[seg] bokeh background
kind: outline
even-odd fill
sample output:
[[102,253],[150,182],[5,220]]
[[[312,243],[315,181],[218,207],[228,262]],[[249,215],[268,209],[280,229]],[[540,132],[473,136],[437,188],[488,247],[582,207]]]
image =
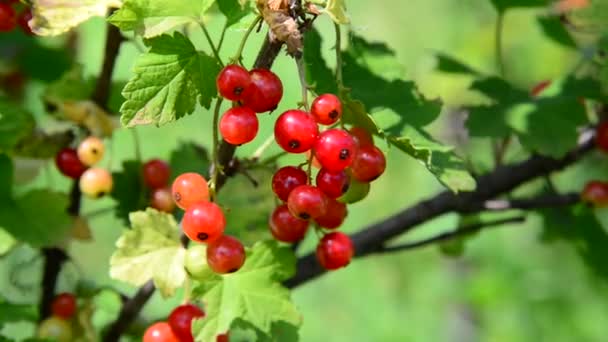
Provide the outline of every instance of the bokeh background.
[[[300,340],[307,342],[405,341],[605,341],[608,324],[608,288],[605,281],[589,271],[570,245],[562,243],[544,244],[539,239],[543,228],[540,219],[532,217],[526,224],[488,230],[467,241],[461,257],[447,257],[434,246],[393,255],[374,256],[353,262],[348,268],[330,274],[297,288],[292,294],[304,317]],[[467,89],[470,79],[435,72],[435,53],[440,52],[453,56],[488,74],[496,74],[494,43],[496,13],[488,0],[386,0],[377,2],[348,1],[352,30],[370,40],[384,41],[394,49],[403,69],[395,71],[407,78],[415,80],[424,94],[430,98],[439,97],[451,108],[477,99]],[[507,78],[526,90],[540,81],[565,74],[575,66],[581,56],[579,52],[565,49],[544,37],[535,19],[542,10],[513,10],[505,17],[504,48]],[[392,148],[388,153],[388,171],[373,186],[367,199],[350,207],[344,231],[351,232],[388,216],[443,189],[421,164]],[[68,249],[75,258],[65,269],[60,288],[69,289],[75,278],[86,278],[99,285],[110,285],[132,294],[133,288],[110,280],[107,261],[124,226],[112,213],[88,215],[95,242],[73,242]],[[137,127],[144,158],[158,157],[167,159],[182,141],[194,141],[209,147],[211,113],[200,108],[195,114],[161,128]],[[104,26],[103,20],[92,20],[79,28],[78,58],[87,75],[97,75],[101,64]],[[451,120],[443,119],[428,128],[447,143],[457,144],[481,165],[489,162],[488,141],[476,140],[464,145],[452,131]],[[278,111],[295,106],[300,94],[294,61],[282,55],[273,67],[285,83],[285,96]],[[27,248],[0,261],[0,289],[16,300],[29,298],[32,293],[15,287],[9,280],[10,269],[29,258]],[[135,153],[130,132],[118,130],[113,137],[112,154],[102,164],[119,171],[122,160],[133,158]],[[123,44],[114,79],[127,81],[138,49],[133,43]],[[164,300],[157,295],[144,308],[144,318],[150,320],[165,317],[180,300]],[[427,224],[405,239],[427,236],[457,226],[458,217],[448,215]],[[554,179],[560,188],[570,190],[580,189],[588,175],[580,168],[574,168]],[[28,187],[49,186],[67,190],[68,182],[49,166]],[[109,320],[119,302],[109,294],[98,299],[102,312],[94,318],[99,325]],[[44,88],[43,83],[31,82],[26,103],[37,115],[43,111],[39,98]],[[324,38],[324,55],[332,56],[333,30],[328,18],[322,18],[316,23]],[[239,156],[249,156],[271,131],[272,118],[265,118],[260,136],[249,146],[239,149]],[[236,50],[243,28],[228,31],[222,55],[229,58]],[[83,211],[86,215],[114,205],[111,199],[97,201],[84,200]],[[263,36],[261,32],[250,39],[244,59],[251,65]],[[26,336],[32,327],[25,323],[4,328],[12,334]],[[223,20],[210,18],[209,26],[213,36],[218,36]],[[313,233],[300,252],[312,250]],[[39,277],[33,272],[21,278]],[[55,44],[53,40],[41,40],[46,44]],[[278,151],[274,145],[267,155]],[[204,40],[198,45],[207,50]],[[194,28],[191,34],[201,37]]]

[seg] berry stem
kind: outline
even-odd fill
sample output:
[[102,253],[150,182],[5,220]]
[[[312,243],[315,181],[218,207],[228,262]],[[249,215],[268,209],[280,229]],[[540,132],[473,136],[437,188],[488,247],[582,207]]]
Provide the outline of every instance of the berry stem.
[[339,93],[344,89],[342,71],[342,61],[341,38],[341,29],[339,24],[335,23],[334,25],[336,38],[335,46],[336,56],[336,75],[335,75]]
[[218,155],[219,135],[218,131],[219,121],[219,115],[221,107],[223,100],[221,97],[218,97],[214,111],[213,122],[213,140],[212,144],[213,154],[213,164],[217,166],[213,168],[211,179],[209,186],[210,200],[213,201],[215,200],[216,186],[218,177],[220,170],[219,166]]
[[251,159],[255,161],[259,160],[265,151],[271,146],[274,141],[274,134],[270,134],[266,139],[254,152]]
[[305,111],[309,111],[308,98],[308,91],[309,87],[306,80],[306,71],[303,62],[302,55],[295,58],[298,71],[299,79],[301,86],[301,92],[302,100],[301,104]]
[[209,33],[203,21],[200,21],[199,24],[200,25],[205,36],[209,44],[216,59],[221,66],[222,67],[224,67],[224,64],[220,58],[218,50],[213,42]]
[[183,297],[182,304],[186,304],[190,302],[191,296],[191,280],[189,276],[186,276],[185,279],[183,289],[184,289],[184,293]]
[[134,127],[129,130],[131,133],[133,139],[135,155],[136,161],[141,162],[142,160],[141,146],[139,136],[135,127]]
[[262,17],[261,16],[257,16],[248,28],[239,45],[239,47],[235,55],[231,60],[237,62],[242,65],[242,53],[244,49],[246,43],[251,33],[255,27],[259,24],[262,19]]
[[306,163],[307,165],[306,173],[308,178],[308,184],[310,184],[312,185],[312,163],[314,156],[313,152],[311,151],[310,155]]
[[224,25],[221,32],[219,41],[217,45],[217,50],[219,54],[219,50],[220,52],[224,41],[226,31],[227,31],[228,26],[228,22],[227,20],[224,24]]

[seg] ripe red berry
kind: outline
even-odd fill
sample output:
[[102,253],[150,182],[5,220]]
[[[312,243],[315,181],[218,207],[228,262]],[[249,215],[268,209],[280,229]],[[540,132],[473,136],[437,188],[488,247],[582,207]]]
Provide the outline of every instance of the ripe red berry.
[[103,158],[105,150],[104,144],[102,140],[94,136],[90,136],[83,140],[79,145],[77,151],[78,156],[82,163],[88,166],[91,166],[97,163]]
[[84,172],[88,168],[80,160],[75,149],[68,148],[64,148],[56,155],[55,160],[56,165],[60,172],[66,176],[74,179],[78,179]]
[[320,241],[317,247],[316,252],[317,259],[320,265],[327,270],[334,270],[348,265],[354,254],[354,247],[349,236],[340,232],[331,232],[333,233],[326,234]]
[[599,181],[591,181],[587,183],[582,192],[581,195],[582,200],[591,204],[595,206],[600,207],[608,206],[608,183]]
[[171,174],[171,170],[169,164],[162,160],[158,159],[151,159],[145,163],[142,167],[143,179],[145,184],[152,189],[162,188],[168,185]]
[[171,189],[168,186],[163,188],[159,188],[152,191],[151,196],[151,202],[150,200],[151,207],[163,212],[172,213],[175,208],[175,202],[173,201]]
[[350,135],[354,138],[360,148],[362,147],[369,146],[373,146],[374,144],[373,138],[371,134],[366,130],[360,127],[353,127],[348,131]]
[[0,32],[8,32],[12,30],[16,27],[17,23],[16,13],[14,9],[12,8],[10,4],[6,3],[0,3]]
[[332,172],[327,170],[323,168],[318,173],[316,179],[316,183],[317,187],[321,190],[330,198],[337,198],[341,196],[347,192],[350,182],[350,178],[345,171]]
[[32,35],[33,33],[28,23],[31,20],[33,16],[30,8],[28,8],[21,12],[17,19],[18,24],[21,28],[23,32],[29,35]]
[[305,236],[308,229],[309,223],[308,221],[299,219],[293,216],[289,211],[287,205],[283,204],[274,209],[269,221],[269,225],[271,233],[276,240],[291,243],[302,240]]
[[226,65],[218,75],[216,82],[218,90],[221,96],[232,101],[238,101],[242,99],[244,92],[251,84],[251,77],[248,71],[244,68],[238,65]]
[[304,111],[296,110],[288,110],[279,116],[275,123],[274,132],[277,143],[286,151],[292,153],[301,153],[310,150],[313,146],[319,134],[318,127],[313,117]]
[[545,80],[543,81],[542,81],[537,84],[531,89],[530,94],[532,97],[536,97],[540,95],[545,89],[551,85],[551,80]]
[[597,126],[596,131],[596,144],[599,149],[605,152],[608,152],[608,121],[604,121]]
[[215,241],[209,244],[207,250],[207,260],[208,264],[213,271],[220,274],[232,273],[238,271],[244,263],[246,256],[244,247],[240,241],[235,238],[228,235],[223,235]]
[[361,182],[370,182],[376,179],[385,171],[386,165],[386,161],[383,152],[375,146],[368,146],[360,149],[357,153],[351,166],[351,174],[353,178]]
[[357,151],[357,144],[350,134],[343,130],[339,129],[329,129],[329,130],[322,132],[315,143],[313,150],[316,157],[324,168],[330,171],[336,172],[341,171],[351,165]]
[[223,234],[226,224],[226,219],[220,207],[216,203],[204,201],[190,205],[183,216],[182,223],[182,227],[185,234],[193,241],[208,243],[217,239]]
[[305,171],[301,169],[291,166],[287,166],[280,169],[273,175],[272,182],[272,187],[273,191],[281,201],[287,201],[290,192],[295,188],[301,185],[305,185],[308,181],[308,177]]
[[327,125],[331,125],[338,121],[342,114],[342,105],[338,97],[332,94],[324,94],[317,97],[313,102],[311,106],[311,114],[319,124]]
[[209,201],[209,194],[208,183],[204,177],[196,173],[183,173],[174,180],[172,187],[172,192],[173,198],[178,207],[186,210],[193,204],[204,201]]
[[327,207],[327,197],[319,188],[308,185],[301,185],[292,190],[288,198],[287,205],[292,215],[303,220],[314,219],[319,217],[325,214]]
[[65,319],[69,319],[75,314],[77,306],[76,298],[73,294],[69,293],[61,293],[56,296],[53,300],[51,304],[51,311],[53,315]]
[[321,227],[329,229],[333,229],[337,228],[342,225],[343,222],[347,215],[347,208],[345,204],[338,201],[329,197],[326,213],[322,216],[315,219],[315,220]]
[[82,193],[92,198],[98,198],[110,193],[113,187],[113,179],[111,173],[105,169],[101,168],[90,168],[85,171],[82,175],[79,180],[79,186]]
[[198,306],[191,304],[185,304],[177,307],[172,311],[168,318],[168,323],[175,335],[179,338],[180,342],[194,342],[194,338],[192,334],[191,327],[193,320],[202,318],[206,315]]
[[229,335],[230,334],[227,333],[223,334],[217,335],[216,340],[216,342],[229,342]]
[[251,79],[251,85],[244,90],[242,98],[243,104],[258,113],[261,113],[274,110],[278,106],[283,94],[283,87],[280,80],[272,71],[265,69],[254,69],[249,72]]
[[219,129],[221,134],[225,141],[233,145],[241,145],[252,141],[256,136],[258,132],[259,126],[258,120],[255,112],[247,107],[243,106],[229,109],[223,115],[219,124]]
[[168,322],[158,322],[148,327],[144,334],[142,342],[180,342],[179,338],[175,335],[170,326]]

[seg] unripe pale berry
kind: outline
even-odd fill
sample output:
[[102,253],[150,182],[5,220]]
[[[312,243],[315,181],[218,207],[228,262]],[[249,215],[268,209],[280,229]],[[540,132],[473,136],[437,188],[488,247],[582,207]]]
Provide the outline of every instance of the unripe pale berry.
[[345,194],[338,198],[338,201],[349,204],[358,202],[365,198],[368,194],[370,190],[370,183],[365,182],[360,182],[356,180],[351,177],[350,183],[347,191]]
[[199,174],[195,173],[183,173],[174,180],[172,187],[172,192],[173,198],[178,207],[187,210],[192,205],[199,202],[209,201],[209,193],[208,184],[205,178]]
[[59,342],[69,342],[73,341],[73,335],[72,328],[69,322],[65,320],[58,317],[50,317],[41,322],[37,330],[37,337],[54,341]]
[[209,266],[206,259],[206,254],[207,246],[203,244],[191,244],[188,248],[186,252],[185,263],[185,268],[192,278],[197,279],[203,280],[214,274],[214,273]]
[[207,260],[208,264],[214,272],[221,274],[232,273],[238,271],[244,263],[246,258],[246,255],[244,247],[240,241],[233,237],[227,235],[223,235],[208,245],[207,252]]
[[79,183],[80,189],[82,193],[90,197],[94,198],[98,198],[110,193],[113,187],[113,182],[112,175],[106,169],[100,168],[90,168],[84,172],[80,178]]
[[102,140],[94,136],[90,136],[82,141],[79,145],[77,151],[78,157],[82,163],[88,166],[91,166],[97,163],[103,158],[105,150],[104,144]]
[[215,240],[222,236],[226,225],[226,219],[220,207],[216,203],[204,201],[190,205],[183,216],[182,223],[182,227],[184,232],[190,239],[194,241],[207,243]]

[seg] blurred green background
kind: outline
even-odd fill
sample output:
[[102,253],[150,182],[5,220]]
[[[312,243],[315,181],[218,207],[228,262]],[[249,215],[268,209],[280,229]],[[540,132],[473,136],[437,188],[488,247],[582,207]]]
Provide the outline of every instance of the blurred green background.
[[[569,245],[562,244],[545,245],[539,242],[540,220],[532,217],[524,226],[497,228],[479,234],[467,242],[464,254],[458,258],[447,258],[434,247],[393,255],[373,256],[353,263],[347,268],[327,275],[295,290],[293,296],[304,317],[301,333],[302,341],[589,341],[604,341],[608,322],[607,284],[590,273]],[[394,49],[403,68],[402,75],[416,81],[426,97],[440,97],[452,107],[476,98],[467,89],[469,79],[439,74],[434,71],[434,53],[439,51],[457,58],[489,74],[496,73],[494,58],[494,34],[496,14],[488,0],[387,0],[379,2],[348,1],[353,30],[367,39],[385,41]],[[538,10],[516,10],[506,14],[504,44],[507,78],[526,89],[538,82],[561,75],[572,69],[579,57],[576,52],[566,51],[543,36],[535,20]],[[373,184],[370,196],[364,201],[351,206],[343,230],[352,232],[432,195],[443,189],[422,165],[396,150],[389,150],[387,174]],[[108,260],[124,225],[110,214],[90,216],[95,243],[73,242],[69,253],[76,259],[66,269],[60,288],[69,289],[77,275],[101,284],[112,284],[131,294],[134,289],[111,281],[108,275]],[[162,128],[138,127],[144,158],[158,157],[167,159],[181,141],[194,141],[209,146],[211,113],[201,108],[195,114]],[[92,20],[81,27],[78,57],[88,75],[96,75],[102,63],[103,20]],[[296,105],[300,92],[293,60],[281,55],[274,68],[284,82],[285,94],[279,111]],[[104,165],[118,171],[121,160],[134,157],[131,133],[121,129],[115,133],[112,144],[112,158],[107,158]],[[122,48],[115,75],[116,80],[127,80],[138,49],[128,42]],[[166,316],[179,300],[164,300],[157,296],[145,307],[144,316],[150,320]],[[414,238],[457,226],[457,216],[445,216],[417,230]],[[558,185],[566,190],[579,190],[587,176],[576,168],[557,178]],[[50,167],[33,184],[67,189],[69,182]],[[273,120],[267,117],[261,119],[262,131],[254,142],[239,150],[239,155],[248,156],[270,133]],[[322,18],[316,23],[324,38],[324,54],[332,57],[333,31],[328,18]],[[236,51],[243,29],[228,31],[222,55],[229,57]],[[429,128],[448,143],[457,143],[447,120],[441,120]],[[479,140],[466,147],[476,160],[487,160],[487,141]],[[251,65],[263,36],[260,32],[249,41],[245,54],[246,64]],[[44,88],[34,82],[27,103],[37,113],[43,111],[38,97]],[[84,200],[84,215],[112,206],[112,199],[97,201]],[[210,31],[217,38],[223,20],[210,18]],[[300,252],[305,253],[313,248],[311,233]],[[10,293],[17,299],[28,295],[14,289]],[[12,287],[5,276],[0,278],[2,288]],[[25,326],[12,326],[10,330],[29,329]],[[204,40],[199,40],[199,47],[207,49]],[[276,146],[268,150],[268,155],[278,151]],[[192,29],[193,36],[201,37],[197,29]]]

